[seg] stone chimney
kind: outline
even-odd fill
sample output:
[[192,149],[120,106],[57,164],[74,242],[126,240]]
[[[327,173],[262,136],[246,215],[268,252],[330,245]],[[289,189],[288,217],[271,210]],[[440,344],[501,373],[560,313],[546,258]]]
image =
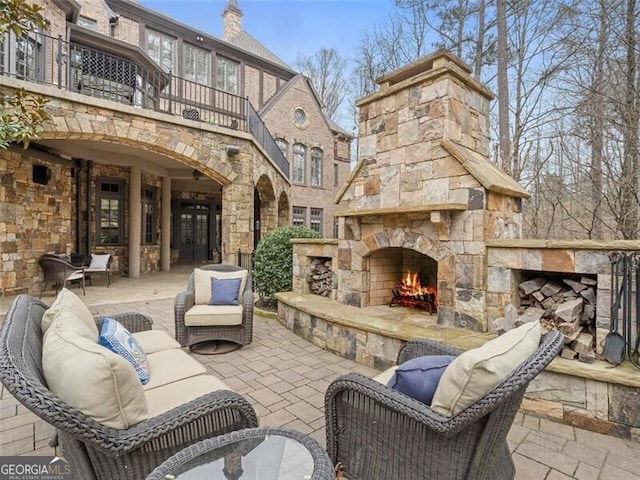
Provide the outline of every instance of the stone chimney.
[[236,36],[242,29],[241,18],[242,20],[242,12],[238,6],[237,0],[229,0],[222,14],[223,22],[223,40],[229,40]]

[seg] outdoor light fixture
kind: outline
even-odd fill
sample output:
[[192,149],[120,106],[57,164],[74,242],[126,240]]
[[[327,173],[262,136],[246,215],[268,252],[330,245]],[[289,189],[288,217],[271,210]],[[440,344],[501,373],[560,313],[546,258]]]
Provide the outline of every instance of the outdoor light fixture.
[[238,155],[240,152],[240,147],[236,145],[227,145],[225,148],[226,151],[228,155]]
[[192,174],[194,181],[198,181],[203,175],[203,173],[196,169],[194,169],[192,173]]
[[196,39],[197,41],[202,42],[204,41],[204,38],[202,36],[198,35],[197,34]]

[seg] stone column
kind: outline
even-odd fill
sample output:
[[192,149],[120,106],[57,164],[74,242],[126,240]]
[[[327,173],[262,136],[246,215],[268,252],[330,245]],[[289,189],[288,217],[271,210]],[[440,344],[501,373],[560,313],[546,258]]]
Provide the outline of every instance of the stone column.
[[140,256],[141,234],[141,168],[136,165],[130,167],[129,218],[129,277],[136,278],[140,276]]
[[171,177],[162,177],[161,210],[161,239],[160,243],[161,271],[170,271],[170,251],[171,229],[170,222],[171,200]]

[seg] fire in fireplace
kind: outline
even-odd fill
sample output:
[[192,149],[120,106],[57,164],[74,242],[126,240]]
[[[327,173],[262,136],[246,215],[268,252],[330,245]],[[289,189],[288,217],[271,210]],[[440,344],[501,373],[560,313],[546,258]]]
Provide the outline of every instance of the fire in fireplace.
[[430,313],[437,313],[437,289],[432,286],[422,286],[419,277],[417,273],[408,272],[392,291],[393,296],[390,302],[389,306],[401,306],[420,309],[423,309]]

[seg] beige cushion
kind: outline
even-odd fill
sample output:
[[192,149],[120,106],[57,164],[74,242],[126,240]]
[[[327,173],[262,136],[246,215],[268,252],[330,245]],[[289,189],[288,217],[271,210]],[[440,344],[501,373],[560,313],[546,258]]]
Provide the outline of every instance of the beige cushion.
[[149,330],[133,333],[132,335],[139,343],[146,355],[159,351],[180,348],[179,343],[166,332],[159,330]]
[[238,302],[242,305],[242,295],[245,289],[248,274],[247,270],[242,270],[231,272],[224,272],[205,270],[195,268],[194,273],[195,305],[208,305],[211,298],[211,278],[222,279],[241,278],[241,281],[239,289]]
[[389,381],[395,372],[398,367],[397,365],[396,365],[380,373],[374,377],[372,379],[384,385],[387,385]]
[[133,366],[121,356],[98,344],[84,335],[83,329],[69,320],[77,320],[74,315],[66,313],[55,319],[44,336],[42,358],[44,376],[50,389],[67,403],[105,426],[117,429],[126,429],[147,418],[147,405],[140,380]]
[[93,316],[87,307],[77,295],[64,287],[59,293],[50,308],[46,310],[42,318],[41,325],[43,336],[55,320],[59,319],[64,322],[67,329],[72,328],[87,338],[97,342],[99,333]]
[[150,379],[148,383],[142,387],[145,391],[186,378],[206,373],[206,369],[203,365],[183,351],[179,349],[170,349],[148,354],[147,359],[150,370]]
[[479,398],[486,394],[505,378],[524,361],[534,353],[538,346],[541,338],[541,327],[539,321],[525,324],[502,335],[486,343],[481,347],[467,351],[458,356],[446,369],[435,392],[431,406],[434,411],[447,416],[455,415]]
[[185,314],[185,320],[184,322],[186,326],[225,326],[242,325],[243,306],[239,305],[217,305],[213,306],[207,305],[193,305]]
[[232,390],[226,384],[214,376],[206,375],[199,375],[145,391],[150,417],[154,417],[208,393],[219,390]]

